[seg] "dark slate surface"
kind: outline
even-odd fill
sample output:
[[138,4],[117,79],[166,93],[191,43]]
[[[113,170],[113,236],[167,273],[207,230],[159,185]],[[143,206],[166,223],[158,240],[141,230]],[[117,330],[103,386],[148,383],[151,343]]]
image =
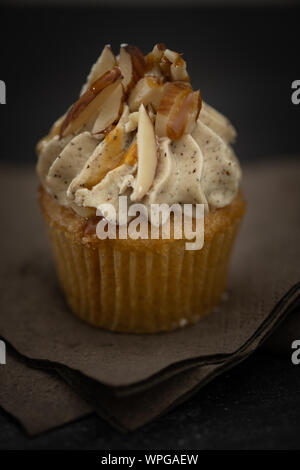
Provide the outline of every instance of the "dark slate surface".
[[97,416],[92,415],[73,423],[34,438],[28,438],[17,423],[3,411],[0,412],[0,449],[108,449],[112,450],[121,449],[156,449],[207,449],[300,449],[300,366],[292,365],[289,355],[283,357],[257,352],[248,360],[212,382],[185,403],[158,420],[131,434],[123,435],[113,429]]

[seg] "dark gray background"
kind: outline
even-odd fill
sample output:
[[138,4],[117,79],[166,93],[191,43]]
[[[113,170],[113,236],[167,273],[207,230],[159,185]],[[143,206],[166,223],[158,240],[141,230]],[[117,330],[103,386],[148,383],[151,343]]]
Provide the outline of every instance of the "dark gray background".
[[237,7],[213,8],[127,7],[114,5],[113,9],[103,8],[22,8],[2,9],[0,36],[1,44],[0,79],[5,80],[7,87],[7,104],[0,107],[1,143],[1,160],[35,163],[34,147],[37,139],[46,133],[51,123],[75,101],[91,65],[96,59],[105,43],[109,42],[117,54],[120,43],[124,42],[138,44],[144,53],[149,52],[155,42],[165,42],[169,48],[182,52],[189,65],[193,86],[201,89],[204,100],[228,115],[237,128],[239,135],[235,148],[241,161],[266,158],[289,153],[296,153],[300,151],[299,131],[300,105],[296,106],[291,103],[291,82],[300,78],[299,43],[299,8],[241,8]]
[[[140,8],[136,6],[116,6],[115,1],[112,8],[1,8],[1,38],[0,77],[7,84],[7,104],[0,106],[1,146],[0,158],[4,162],[34,164],[36,158],[34,151],[35,143],[48,129],[50,125],[76,98],[88,71],[104,44],[110,42],[117,54],[120,42],[136,43],[146,54],[156,42],[165,42],[169,48],[182,52],[188,62],[193,85],[200,88],[205,100],[229,116],[238,129],[239,136],[235,149],[242,163],[265,158],[282,158],[289,153],[300,153],[299,130],[300,107],[291,103],[291,82],[300,78],[299,47],[299,11],[296,7],[254,8],[234,6],[226,8],[193,7],[190,2],[180,2],[185,6],[176,8],[155,6]],[[155,449],[282,448],[300,448],[299,436],[300,426],[300,368],[292,365],[289,357],[272,356],[258,352],[251,358],[209,385],[190,400],[163,418],[130,435],[124,436],[115,431],[99,418],[93,416],[33,439],[27,438],[17,422],[0,409],[0,449],[33,448]]]

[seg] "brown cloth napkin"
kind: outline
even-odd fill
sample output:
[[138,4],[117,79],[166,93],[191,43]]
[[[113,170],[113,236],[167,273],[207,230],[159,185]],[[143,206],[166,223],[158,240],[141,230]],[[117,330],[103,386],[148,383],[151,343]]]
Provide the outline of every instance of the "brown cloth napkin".
[[0,404],[7,412],[17,417],[24,427],[29,433],[34,435],[65,424],[91,413],[93,411],[89,405],[65,383],[64,383],[54,371],[44,371],[28,367],[23,361],[10,351],[6,358],[6,365],[0,366]]
[[[53,368],[99,413],[122,428],[134,429],[169,409],[215,376],[243,359],[254,350],[298,300],[300,289],[297,283],[300,279],[299,264],[300,257],[299,240],[299,185],[300,167],[297,159],[276,162],[271,165],[257,165],[246,168],[244,175],[244,189],[248,205],[247,215],[234,253],[228,291],[228,299],[211,315],[202,320],[199,324],[176,332],[150,336],[113,334],[92,328],[76,319],[68,310],[58,290],[41,221],[36,206],[33,188],[35,184],[30,170],[7,168],[1,172],[0,196],[2,224],[6,229],[1,234],[2,263],[0,269],[1,290],[0,307],[0,335],[23,355],[32,360],[26,366]],[[295,315],[296,319],[295,339],[300,335],[299,316]],[[0,393],[0,404],[5,408],[3,397]],[[0,385],[4,377],[0,367]]]
[[[259,344],[263,340],[263,336],[259,336],[247,349],[243,355],[238,354],[235,358],[230,356],[229,360],[219,364],[192,366],[157,385],[151,386],[144,392],[116,398],[112,393],[107,393],[99,383],[81,376],[75,372],[67,369],[61,372],[62,377],[83,397],[89,402],[92,408],[101,416],[105,418],[113,425],[121,430],[134,430],[179,404],[215,377],[245,359]],[[3,369],[4,374],[0,383],[4,385],[0,390],[0,404],[9,412],[15,415],[23,425],[29,434],[36,434],[81,417],[90,411],[86,403],[68,389],[64,383],[60,381],[54,371],[50,375],[39,370],[34,370],[28,366],[31,362],[22,357],[22,362],[18,362],[16,357],[21,357],[15,354],[9,354],[8,359],[9,369]],[[292,295],[289,302],[283,302],[284,308],[289,308],[288,304],[293,305]],[[276,318],[281,317],[277,313]]]

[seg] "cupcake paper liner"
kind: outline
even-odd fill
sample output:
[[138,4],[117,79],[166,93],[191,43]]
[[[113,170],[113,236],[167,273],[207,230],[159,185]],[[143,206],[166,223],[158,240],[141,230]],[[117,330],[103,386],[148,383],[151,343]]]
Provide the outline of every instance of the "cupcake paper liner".
[[88,246],[73,239],[67,231],[46,219],[59,280],[69,306],[76,315],[88,323],[113,331],[139,333],[151,333],[172,330],[195,322],[214,308],[218,303],[225,288],[228,264],[231,250],[241,219],[237,217],[225,230],[217,232],[205,242],[201,250],[187,251],[182,240],[173,240],[169,243],[163,243],[160,250],[152,249],[147,239],[147,250],[135,250],[129,243],[127,249],[121,249],[119,244],[111,240],[99,240],[97,246]]

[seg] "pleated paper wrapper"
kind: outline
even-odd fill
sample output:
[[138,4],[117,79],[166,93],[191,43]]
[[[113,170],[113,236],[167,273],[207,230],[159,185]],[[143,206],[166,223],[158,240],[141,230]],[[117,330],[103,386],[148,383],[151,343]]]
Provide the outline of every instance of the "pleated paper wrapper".
[[131,242],[126,249],[126,239],[121,245],[113,240],[100,240],[95,247],[78,242],[67,232],[55,224],[48,224],[48,231],[60,283],[70,308],[77,316],[91,324],[114,331],[138,333],[149,333],[172,330],[195,322],[208,313],[218,304],[226,285],[226,278],[231,249],[241,220],[236,218],[224,231],[216,232],[210,240],[205,241],[202,250],[185,250],[185,245],[182,240],[173,240],[167,243],[165,239],[160,250],[154,249],[158,244],[153,244],[153,251],[148,239],[146,249],[133,250]]

